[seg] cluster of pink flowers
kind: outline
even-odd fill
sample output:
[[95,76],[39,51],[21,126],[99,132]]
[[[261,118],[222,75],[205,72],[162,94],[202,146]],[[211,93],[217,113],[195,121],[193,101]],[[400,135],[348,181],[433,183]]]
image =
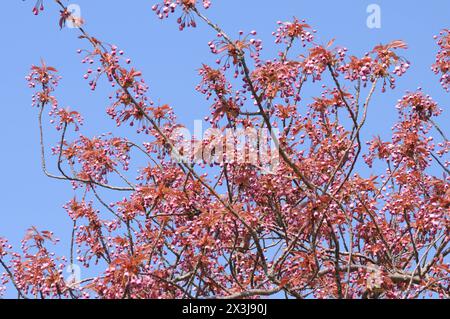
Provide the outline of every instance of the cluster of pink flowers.
[[262,93],[262,98],[272,100],[279,95],[283,99],[287,102],[293,97],[295,101],[301,100],[298,94],[299,80],[298,78],[301,71],[299,62],[290,61],[286,62],[272,61],[268,61],[266,62],[256,68],[251,75],[255,88]]
[[52,95],[59,83],[61,77],[57,75],[57,71],[54,67],[48,66],[43,60],[41,66],[32,66],[30,74],[26,78],[30,88],[36,88],[36,86],[40,85],[41,89],[32,96],[32,105],[43,109],[47,105],[51,105],[51,108],[49,112],[51,118],[51,123],[56,123],[56,129],[61,130],[65,126],[73,124],[77,132],[79,129],[79,125],[83,125],[83,119],[79,113],[75,111],[72,111],[68,108],[58,108],[58,102],[55,96]]
[[403,41],[397,40],[390,43],[386,45],[380,45],[376,46],[372,52],[376,57],[374,61],[376,65],[374,69],[374,76],[384,79],[383,88],[384,92],[387,81],[390,83],[390,86],[393,90],[395,87],[395,78],[390,74],[392,66],[394,69],[392,73],[400,77],[407,71],[410,66],[409,61],[405,60],[396,54],[393,50],[398,49],[407,49],[407,45]]
[[341,66],[340,69],[345,74],[345,78],[349,80],[354,81],[360,79],[363,83],[367,83],[369,80],[373,80],[372,76],[373,72],[373,59],[368,55],[360,59],[354,56],[350,56],[350,60],[348,63]]
[[[187,27],[196,27],[196,22],[190,11],[197,6],[198,0],[164,0],[164,2],[156,4],[152,6],[152,10],[157,14],[160,19],[163,19],[168,17],[176,11],[177,7],[182,7],[183,14],[176,20],[181,31]],[[205,9],[208,9],[211,5],[211,0],[202,0],[202,4]]]
[[22,294],[26,295],[30,294],[38,298],[52,298],[63,295],[69,297],[68,291],[63,276],[63,272],[66,262],[64,258],[58,259],[46,247],[47,242],[55,244],[60,241],[53,237],[53,233],[48,231],[39,231],[33,227],[28,230],[26,235],[22,242],[22,254],[15,253],[11,253],[11,272],[13,273],[15,284]]
[[[116,71],[121,68],[121,63],[126,64],[130,64],[132,60],[124,57],[124,51],[120,50],[114,45],[107,45],[94,38],[91,38],[95,49],[91,51],[78,49],[79,54],[84,54],[82,61],[83,64],[93,65],[98,58],[100,64],[95,73],[90,67],[84,75],[85,80],[89,80],[89,84],[92,90],[96,89],[97,82],[102,75],[106,75],[113,88],[116,85],[115,80]],[[100,45],[104,48],[107,46],[109,50],[101,50]]]
[[290,21],[285,22],[279,21],[277,23],[279,28],[273,34],[276,38],[276,43],[284,43],[289,45],[292,41],[296,39],[300,40],[305,47],[307,42],[313,42],[315,30],[311,30],[311,27],[307,24],[305,20],[299,21],[296,17],[292,22]]
[[66,126],[73,124],[75,128],[75,132],[79,130],[79,126],[83,124],[83,119],[80,113],[76,111],[73,111],[68,108],[64,109],[62,107],[61,109],[57,109],[49,111],[49,115],[53,117],[53,118],[50,123],[56,123],[56,128],[58,131],[62,129]]
[[[79,254],[77,257],[77,261],[84,264],[88,268],[91,260],[95,257],[96,264],[101,258],[108,260],[108,254],[103,237],[102,229],[106,224],[99,218],[99,211],[93,208],[91,203],[86,203],[84,200],[80,201],[73,199],[64,206],[71,219],[79,224],[74,230],[75,232],[75,241],[78,247],[77,252],[80,253],[82,248],[87,252],[83,255]],[[85,220],[87,224],[83,224]]]
[[407,47],[405,43],[401,41],[394,41],[386,45],[379,45],[375,47],[373,51],[367,54],[362,58],[360,59],[352,55],[349,62],[340,66],[339,70],[345,74],[345,78],[351,81],[360,80],[366,85],[368,81],[373,82],[379,78],[383,79],[383,91],[385,91],[386,82],[389,82],[391,88],[395,89],[395,79],[393,75],[400,77],[406,73],[410,66],[409,62],[399,57],[393,50],[398,49],[406,49]]
[[339,66],[344,60],[346,55],[347,49],[345,48],[338,48],[331,51],[323,46],[317,45],[309,50],[309,54],[302,62],[303,73],[308,76],[312,76],[313,81],[320,81],[322,78],[322,74],[326,71],[328,67],[332,67]]
[[201,82],[196,88],[200,93],[205,94],[208,101],[213,95],[217,95],[220,98],[228,95],[231,91],[231,84],[227,80],[222,70],[215,69],[205,64],[204,63],[202,67],[199,71],[199,75],[203,78]]
[[432,117],[435,117],[440,115],[442,111],[437,104],[429,95],[425,95],[420,89],[416,92],[406,94],[398,103],[397,107],[402,113],[406,110],[411,110],[410,116],[414,117],[418,117],[421,121],[426,121]]
[[34,106],[42,107],[40,106],[47,104],[51,104],[55,110],[58,105],[56,98],[52,94],[57,86],[61,78],[57,74],[57,70],[51,66],[47,66],[43,60],[42,65],[38,66],[33,65],[31,69],[31,73],[26,77],[26,79],[30,88],[35,88],[39,85],[41,86],[41,90],[36,93],[32,98],[33,107]]
[[199,92],[205,95],[207,100],[211,99],[212,96],[215,103],[211,106],[212,114],[211,120],[207,116],[204,120],[210,120],[211,125],[216,125],[225,115],[229,121],[233,121],[240,115],[240,108],[244,105],[246,98],[242,92],[238,90],[233,94],[232,89],[232,85],[228,82],[222,69],[216,69],[204,64],[202,68],[199,70],[199,74],[202,78],[202,80],[196,88]]
[[[329,111],[330,107],[338,108],[346,105],[343,100],[340,92],[336,89],[331,90],[327,90],[319,97],[314,97],[314,102],[310,105],[312,109],[316,111],[321,113]],[[347,99],[352,99],[352,95],[344,91],[344,97]]]
[[12,248],[8,243],[8,242],[5,238],[1,238],[0,236],[0,258],[6,256],[7,254],[7,250]]
[[437,74],[441,74],[441,83],[444,88],[448,91],[450,90],[450,73],[449,75],[450,67],[450,30],[446,29],[441,31],[439,36],[435,36],[435,39],[438,39],[438,43],[440,50],[436,57],[436,63],[432,66],[433,71]]
[[77,173],[77,177],[84,180],[103,183],[107,183],[107,175],[115,171],[119,164],[122,170],[128,170],[130,157],[129,155],[130,147],[126,140],[119,138],[106,138],[105,136],[90,138],[82,136],[80,138],[69,145],[62,151],[62,155],[72,166],[76,163],[80,164],[80,171]]
[[[95,44],[95,49],[91,51],[78,50],[79,53],[87,52],[81,62],[93,65],[98,58],[100,65],[95,71],[91,68],[88,69],[84,77],[89,83],[92,90],[96,90],[97,82],[104,74],[113,87],[119,86],[114,95],[109,96],[113,102],[107,110],[108,115],[115,119],[118,126],[124,123],[128,122],[130,126],[134,126],[136,121],[139,123],[138,128],[138,132],[148,132],[148,129],[144,114],[146,112],[154,113],[155,117],[158,117],[163,108],[154,107],[152,101],[148,99],[146,95],[148,87],[142,77],[142,73],[129,66],[132,60],[124,57],[124,51],[119,49],[114,45],[106,45],[95,39],[91,39]],[[171,109],[164,111],[165,115],[171,116]],[[103,48],[108,47],[108,50],[100,50],[100,43]],[[140,106],[136,107],[135,102]]]
[[365,161],[367,165],[371,168],[373,167],[373,163],[375,158],[381,160],[388,160],[391,154],[393,146],[391,143],[382,141],[380,136],[374,138],[370,141],[366,142],[369,148],[369,153],[363,155]]
[[[145,94],[147,92],[148,88],[144,81],[139,79],[142,75],[140,71],[138,71],[133,68],[129,69],[119,67],[114,72],[114,77],[117,82],[119,87],[113,96],[109,97],[113,102],[106,112],[115,120],[118,126],[129,121],[130,126],[134,126],[135,122],[139,123],[138,131],[143,131],[147,130],[144,113],[147,112],[151,112],[153,102],[148,100]],[[136,107],[135,102],[140,106]]]
[[238,40],[232,42],[221,33],[217,33],[217,39],[208,43],[212,53],[217,55],[224,54],[216,60],[216,63],[223,66],[223,70],[230,69],[231,65],[235,66],[235,77],[239,77],[239,70],[243,67],[242,60],[247,51],[252,59],[253,58],[258,65],[259,59],[259,53],[262,49],[262,41],[251,37],[257,35],[256,31],[252,31],[243,38],[244,32],[240,31]]
[[394,132],[392,142],[382,142],[380,138],[375,138],[370,144],[370,152],[365,157],[366,162],[371,166],[375,157],[385,161],[390,161],[395,164],[398,169],[403,169],[406,171],[413,169],[424,170],[430,166],[430,157],[435,148],[432,137],[429,137],[429,131],[431,126],[428,122],[431,118],[440,115],[442,112],[436,102],[429,96],[419,90],[413,93],[408,93],[398,102],[397,106],[400,116],[400,120],[394,127]]
[[[12,248],[12,247],[5,238],[0,238],[0,261],[3,262],[3,259],[6,258]],[[8,275],[9,274],[3,273],[0,276],[0,296],[2,296],[6,290],[6,285],[9,281],[10,279]]]

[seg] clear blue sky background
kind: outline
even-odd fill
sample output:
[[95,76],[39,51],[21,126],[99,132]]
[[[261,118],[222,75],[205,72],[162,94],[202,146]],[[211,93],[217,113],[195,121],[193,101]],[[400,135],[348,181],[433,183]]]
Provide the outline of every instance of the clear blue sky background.
[[[45,1],[45,13],[35,18],[31,12],[35,0],[6,0],[0,6],[1,71],[0,84],[0,137],[1,145],[0,168],[2,180],[0,184],[0,236],[8,238],[17,247],[27,228],[34,225],[41,229],[52,229],[62,241],[55,251],[68,255],[71,223],[61,206],[74,196],[70,185],[45,178],[40,169],[37,118],[37,110],[30,107],[30,92],[23,77],[28,73],[31,64],[38,64],[41,57],[57,68],[63,77],[57,96],[61,106],[71,106],[82,112],[86,122],[83,133],[91,135],[114,130],[114,123],[108,119],[104,111],[109,102],[107,98],[112,89],[102,85],[97,92],[92,93],[83,77],[85,69],[75,51],[86,44],[77,39],[77,31],[68,29],[59,30],[57,9],[52,0]],[[408,89],[415,90],[419,85],[444,107],[448,101],[448,95],[440,88],[438,78],[430,71],[437,49],[433,36],[445,27],[449,27],[450,0],[419,1],[399,0],[347,0],[339,1],[283,0],[215,0],[207,14],[233,36],[240,30],[257,30],[265,45],[264,58],[273,57],[276,48],[271,34],[276,28],[276,20],[290,20],[293,16],[305,19],[318,30],[318,38],[325,43],[332,38],[336,38],[336,44],[347,46],[352,54],[361,55],[379,43],[399,39],[405,40],[411,48],[403,55],[412,61],[412,67],[405,77],[399,80],[398,89],[375,99],[369,115],[370,120],[364,131],[366,138],[378,134],[387,137],[396,117],[395,102]],[[150,9],[157,0],[136,0],[130,1],[108,0],[75,0],[71,2],[80,5],[89,32],[99,38],[122,48],[142,71],[151,88],[152,99],[173,105],[182,122],[191,126],[194,119],[202,119],[208,111],[209,105],[194,89],[199,80],[196,71],[202,63],[214,61],[207,44],[216,34],[200,23],[198,29],[179,32],[174,20],[160,21]],[[367,6],[374,2],[382,7],[382,28],[378,30],[366,28]],[[446,108],[445,114],[439,121],[442,127],[447,128],[450,117]],[[48,145],[55,145],[57,136],[54,130],[50,128]]]

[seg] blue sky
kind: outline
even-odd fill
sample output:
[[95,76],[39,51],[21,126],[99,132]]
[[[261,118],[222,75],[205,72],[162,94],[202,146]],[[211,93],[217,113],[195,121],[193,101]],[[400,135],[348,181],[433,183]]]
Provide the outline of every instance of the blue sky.
[[[57,96],[61,106],[70,106],[80,111],[85,119],[84,134],[93,135],[111,131],[118,135],[126,130],[116,130],[114,124],[105,114],[110,88],[102,84],[96,92],[91,92],[83,76],[86,70],[75,51],[85,44],[77,39],[77,31],[68,29],[59,30],[57,8],[52,1],[45,1],[46,11],[36,18],[31,12],[35,0],[3,0],[0,10],[1,63],[0,92],[2,112],[0,123],[1,154],[0,159],[2,181],[0,185],[0,236],[8,238],[17,247],[27,228],[33,225],[41,229],[51,229],[62,241],[56,251],[63,254],[68,254],[71,223],[61,206],[74,196],[70,185],[47,179],[40,170],[37,118],[37,110],[30,107],[31,93],[24,79],[31,64],[36,64],[43,58],[58,69],[63,77]],[[363,136],[370,137],[377,134],[387,137],[396,117],[395,103],[407,89],[413,90],[420,86],[444,107],[449,98],[439,85],[439,79],[430,71],[437,49],[433,36],[449,24],[450,1],[366,0],[319,1],[303,0],[215,0],[207,15],[234,37],[241,30],[258,30],[258,35],[264,42],[263,58],[273,57],[276,48],[272,34],[278,20],[290,20],[293,16],[306,19],[318,32],[318,39],[324,43],[336,37],[336,44],[348,47],[351,54],[361,55],[381,42],[403,39],[411,48],[403,55],[413,63],[406,76],[399,80],[397,90],[375,98]],[[143,72],[154,100],[172,105],[183,123],[191,126],[194,119],[201,119],[208,113],[209,105],[194,89],[199,80],[196,70],[205,62],[210,63],[214,60],[206,43],[216,35],[209,28],[199,23],[199,29],[179,32],[173,19],[160,21],[150,9],[157,0],[110,1],[102,0],[74,0],[69,3],[79,4],[88,31],[100,39],[119,46]],[[366,26],[367,6],[373,3],[380,5],[382,12],[382,29],[370,29]],[[56,144],[57,135],[53,128],[48,130],[48,146]],[[445,128],[450,118],[445,108],[444,116],[438,122]]]

